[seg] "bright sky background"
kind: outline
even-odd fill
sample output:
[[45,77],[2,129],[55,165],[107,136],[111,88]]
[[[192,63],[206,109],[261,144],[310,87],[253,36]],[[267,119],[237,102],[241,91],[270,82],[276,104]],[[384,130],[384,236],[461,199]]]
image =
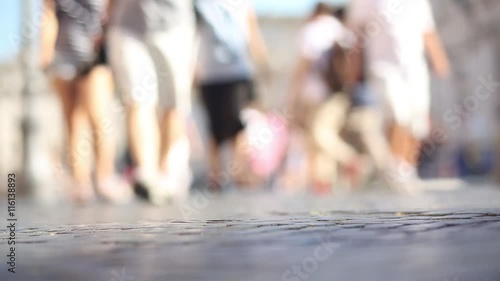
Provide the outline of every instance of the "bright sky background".
[[[0,19],[0,63],[14,57],[17,53],[19,49],[19,42],[14,42],[13,38],[17,38],[21,28],[21,23],[22,5],[23,1],[19,0],[1,0]],[[284,16],[303,16],[309,13],[311,9],[318,0],[253,0],[256,9],[258,13],[263,15]],[[327,0],[324,2],[329,2],[333,4],[347,3],[347,0]],[[40,7],[41,0],[33,0],[38,7]]]
[[[303,16],[309,13],[314,5],[319,1],[315,0],[253,0],[256,9],[258,13],[267,15],[286,16]],[[342,4],[347,2],[347,0],[324,0],[324,2],[328,2],[334,4]]]

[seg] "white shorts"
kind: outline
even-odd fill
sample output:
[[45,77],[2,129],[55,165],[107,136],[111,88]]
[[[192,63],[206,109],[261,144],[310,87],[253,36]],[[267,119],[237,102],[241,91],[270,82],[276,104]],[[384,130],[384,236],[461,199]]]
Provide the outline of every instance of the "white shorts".
[[141,36],[116,27],[110,29],[108,33],[108,42],[110,58],[110,64],[114,74],[117,87],[126,105],[145,105],[154,106],[158,105],[163,109],[178,109],[188,113],[191,108],[191,93],[193,77],[193,65],[195,38],[194,28],[186,27],[181,27],[168,30],[168,32],[151,34],[147,36]]
[[389,64],[382,64],[374,65],[370,70],[369,81],[381,104],[386,115],[385,117],[391,119],[410,130],[414,136],[420,139],[426,138],[430,132],[430,83],[428,70],[426,64],[422,62],[422,65],[405,69],[395,65]]

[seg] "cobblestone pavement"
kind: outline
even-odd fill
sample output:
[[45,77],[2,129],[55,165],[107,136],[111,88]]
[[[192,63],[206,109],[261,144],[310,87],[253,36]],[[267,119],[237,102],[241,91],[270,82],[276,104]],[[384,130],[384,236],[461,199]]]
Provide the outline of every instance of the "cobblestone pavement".
[[[339,194],[330,197],[316,198],[309,196],[287,196],[268,193],[232,193],[217,197],[197,194],[186,203],[176,206],[157,208],[137,202],[128,206],[113,207],[99,204],[77,209],[70,206],[40,206],[26,202],[19,202],[18,214],[16,274],[8,273],[6,264],[7,232],[0,232],[1,264],[0,280],[70,280],[135,281],[158,280],[254,280],[433,280],[437,281],[500,280],[500,190],[486,187],[469,187],[449,190],[430,190],[419,196],[411,197],[378,191],[356,194]],[[6,213],[6,204],[1,204],[2,213]]]

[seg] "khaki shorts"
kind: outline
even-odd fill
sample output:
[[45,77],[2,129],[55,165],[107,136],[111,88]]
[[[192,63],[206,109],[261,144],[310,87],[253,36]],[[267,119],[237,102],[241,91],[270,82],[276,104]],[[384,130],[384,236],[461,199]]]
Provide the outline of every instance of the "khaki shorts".
[[181,27],[162,33],[156,33],[146,36],[142,36],[117,28],[110,29],[108,35],[108,43],[110,50],[110,64],[114,74],[117,87],[126,105],[157,105],[164,109],[175,108],[187,112],[191,110],[191,93],[193,77],[193,56],[195,47],[194,30],[187,27]]

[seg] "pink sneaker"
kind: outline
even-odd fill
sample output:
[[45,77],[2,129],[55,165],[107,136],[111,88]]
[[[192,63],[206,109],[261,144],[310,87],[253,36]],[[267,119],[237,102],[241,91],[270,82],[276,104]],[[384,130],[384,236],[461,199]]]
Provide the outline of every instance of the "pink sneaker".
[[79,205],[84,205],[89,203],[95,199],[95,193],[91,183],[90,182],[88,183],[74,183],[71,190],[71,198],[73,202]]
[[132,188],[127,181],[118,176],[114,176],[102,181],[97,184],[97,191],[100,196],[107,201],[118,204],[123,204],[128,202],[132,200],[133,196]]

